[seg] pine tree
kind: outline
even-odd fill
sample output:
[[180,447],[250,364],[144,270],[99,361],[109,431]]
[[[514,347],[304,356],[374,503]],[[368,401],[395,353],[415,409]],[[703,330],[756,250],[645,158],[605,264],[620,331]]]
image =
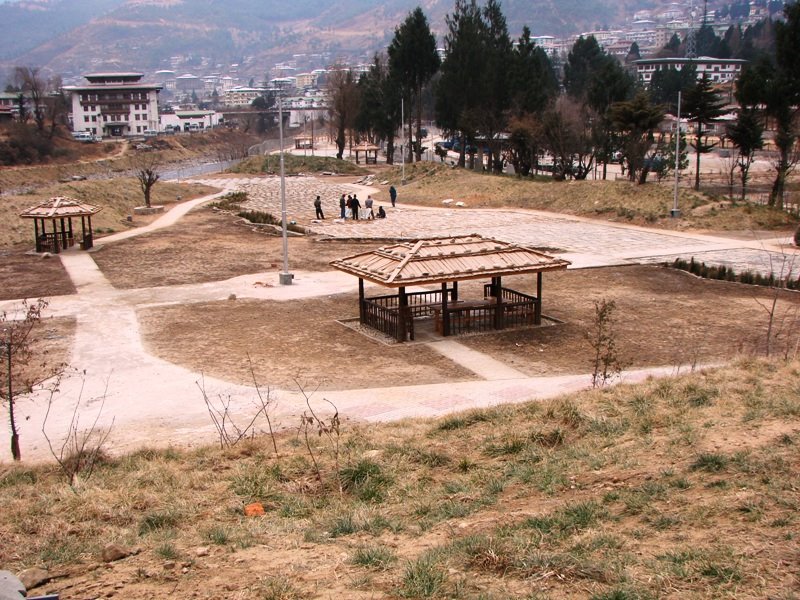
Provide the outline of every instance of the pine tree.
[[703,74],[702,78],[696,81],[695,85],[688,90],[685,96],[684,107],[684,113],[688,120],[695,123],[695,139],[696,167],[694,189],[699,191],[701,155],[710,152],[717,144],[705,142],[703,138],[707,138],[709,130],[705,127],[724,114],[724,102],[719,100],[710,80]]
[[436,40],[430,30],[427,19],[421,8],[417,7],[395,31],[394,37],[388,48],[389,66],[392,80],[399,82],[402,97],[409,100],[409,139],[411,139],[411,130],[412,122],[416,122],[416,161],[421,160],[422,94],[423,88],[440,68],[440,60],[436,48]]

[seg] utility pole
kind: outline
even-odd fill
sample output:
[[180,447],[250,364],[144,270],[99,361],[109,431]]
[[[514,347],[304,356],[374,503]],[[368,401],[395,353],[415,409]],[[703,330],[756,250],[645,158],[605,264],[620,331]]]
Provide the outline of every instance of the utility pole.
[[675,155],[675,164],[674,168],[675,172],[674,195],[674,200],[673,207],[670,214],[672,218],[676,218],[680,217],[680,211],[678,203],[679,185],[680,150],[681,122],[680,113],[681,115],[681,90],[678,91],[677,116],[676,134]]

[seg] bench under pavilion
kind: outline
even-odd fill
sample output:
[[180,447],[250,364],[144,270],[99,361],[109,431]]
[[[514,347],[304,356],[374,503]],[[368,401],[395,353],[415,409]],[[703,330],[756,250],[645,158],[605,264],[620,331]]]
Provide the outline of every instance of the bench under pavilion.
[[[446,336],[536,325],[542,323],[542,280],[544,272],[567,269],[569,261],[553,257],[528,247],[472,234],[471,235],[403,241],[330,262],[334,268],[358,277],[360,324],[378,331],[400,342],[414,339],[415,319],[432,318],[438,335]],[[532,296],[503,286],[502,276],[536,274],[536,295]],[[463,300],[459,295],[459,281],[489,279],[483,287],[483,298]],[[397,293],[367,297],[365,293],[365,281],[389,288],[396,288]],[[424,289],[410,292],[411,287]],[[438,284],[440,289],[429,289]]]

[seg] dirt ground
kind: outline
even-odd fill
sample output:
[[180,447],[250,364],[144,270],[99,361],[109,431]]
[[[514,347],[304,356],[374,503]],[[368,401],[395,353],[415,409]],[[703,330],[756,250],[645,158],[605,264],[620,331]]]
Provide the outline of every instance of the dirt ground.
[[[701,280],[685,273],[658,267],[635,266],[545,273],[543,295],[544,313],[562,322],[552,326],[463,337],[459,341],[531,376],[588,372],[593,368],[587,333],[593,326],[595,300],[614,300],[618,349],[624,365],[631,367],[716,363],[744,354],[763,353],[772,291],[738,284]],[[244,384],[252,384],[248,353],[259,385],[286,387],[307,386],[334,389],[402,385],[408,382],[427,383],[467,380],[475,376],[421,345],[387,345],[337,322],[357,317],[355,293],[290,303],[241,300],[146,309],[139,312],[146,346],[160,357],[216,377]],[[104,247],[92,254],[101,269],[116,288],[133,288],[214,281],[250,273],[277,270],[281,263],[282,239],[243,225],[239,219],[202,207],[171,228]],[[1,296],[7,298],[73,292],[59,261],[20,255],[2,263],[2,275],[7,282]],[[360,251],[376,242],[341,242],[300,236],[290,241],[290,265],[297,270],[328,271],[330,261]],[[784,340],[797,333],[800,298],[796,293],[782,294],[776,310],[777,352],[785,351]],[[533,277],[504,278],[504,284],[524,292],[534,292]],[[462,283],[462,297],[481,296],[480,283]]]
[[60,260],[56,257],[44,258],[38,255],[27,254],[31,244],[0,248],[0,300],[8,300],[20,298],[32,298],[71,294],[75,293],[75,289]]
[[[715,363],[763,351],[768,321],[764,307],[772,298],[770,291],[735,284],[707,281],[673,270],[659,267],[637,266],[547,273],[543,295],[545,313],[563,322],[556,325],[457,338],[460,343],[486,354],[530,376],[591,372],[593,356],[587,337],[594,324],[595,299],[614,300],[617,347],[624,365],[633,368],[667,365],[684,366]],[[475,376],[421,344],[385,344],[344,326],[336,320],[357,317],[357,295],[345,294],[295,302],[230,301],[147,309],[139,313],[147,349],[162,358],[236,383],[252,383],[248,354],[260,386],[296,387],[296,380],[308,388],[345,389],[406,384],[411,377],[418,384],[470,380]],[[774,350],[785,350],[783,339],[797,339],[799,298],[796,294],[783,294],[775,312],[783,330]],[[523,291],[534,292],[523,277],[505,284]],[[461,297],[480,294],[479,284],[460,286]]]
[[[105,246],[93,253],[93,258],[114,287],[127,289],[163,285],[173,285],[214,281],[278,268],[282,263],[282,241],[280,237],[243,224],[243,220],[204,207],[191,212],[177,224],[169,228],[122,242]],[[316,271],[330,271],[329,261],[375,246],[374,242],[356,243],[335,243],[311,237],[292,237],[290,245],[290,264],[293,269]]]

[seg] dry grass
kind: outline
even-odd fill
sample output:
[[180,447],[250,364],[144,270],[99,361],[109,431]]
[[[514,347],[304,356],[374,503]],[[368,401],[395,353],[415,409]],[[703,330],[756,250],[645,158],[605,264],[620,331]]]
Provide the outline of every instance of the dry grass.
[[[724,231],[740,231],[770,229],[789,229],[797,225],[797,217],[774,211],[762,206],[740,205],[735,206],[682,187],[678,202],[684,216],[678,220],[670,218],[669,213],[673,205],[673,188],[666,184],[649,183],[641,186],[624,181],[579,181],[559,182],[543,177],[532,180],[521,180],[511,176],[488,175],[461,169],[453,169],[434,163],[406,165],[406,185],[399,187],[400,172],[398,168],[386,170],[383,175],[398,186],[399,201],[440,207],[443,199],[462,201],[471,208],[521,207],[671,229],[704,229]],[[388,191],[375,196],[377,200],[388,202]]]
[[[330,157],[320,157],[284,154],[284,171],[286,175],[291,175],[326,172],[331,173],[353,175],[367,175],[369,171],[348,160],[340,160]],[[229,170],[234,173],[245,174],[278,173],[280,168],[279,157],[274,155],[248,157]]]
[[[66,183],[56,183],[41,187],[29,194],[16,195],[12,194],[4,195],[0,207],[0,222],[8,224],[0,230],[0,247],[33,240],[33,225],[30,220],[18,218],[19,213],[36,204],[55,196],[67,196],[88,202],[103,209],[91,221],[97,233],[110,233],[148,222],[138,216],[130,223],[125,218],[133,213],[133,207],[143,205],[143,196],[137,181],[133,178],[117,177],[113,179],[96,179]],[[167,182],[157,182],[152,191],[152,204],[173,205],[179,196],[185,200],[215,192],[216,190],[200,184],[182,184]]]
[[[71,491],[50,467],[7,466],[0,473],[0,528],[4,533],[0,562],[12,571],[39,564],[59,577],[42,588],[68,596],[111,590],[131,599],[174,596],[210,598],[413,597],[482,598],[791,598],[800,578],[796,540],[800,454],[800,363],[745,361],[724,369],[575,395],[553,401],[470,412],[432,421],[411,421],[382,425],[344,425],[338,474],[326,436],[310,438],[323,477],[319,481],[302,437],[281,437],[277,457],[266,439],[244,442],[230,450],[144,450],[109,460],[89,479]],[[128,558],[99,569],[102,545],[113,541],[139,550]],[[262,502],[266,517],[244,518],[243,506],[252,501]]]

